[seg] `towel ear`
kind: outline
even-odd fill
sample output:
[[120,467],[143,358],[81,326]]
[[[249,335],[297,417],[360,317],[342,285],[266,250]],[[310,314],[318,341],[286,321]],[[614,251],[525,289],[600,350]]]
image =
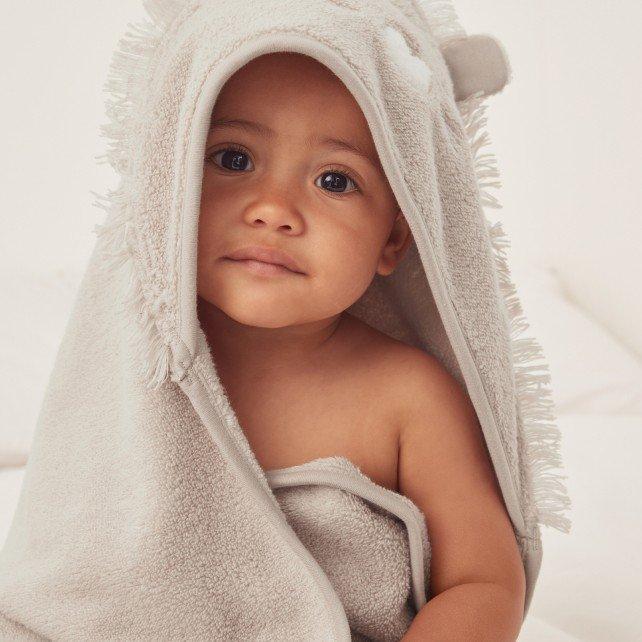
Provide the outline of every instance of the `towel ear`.
[[489,96],[500,92],[511,79],[512,72],[506,52],[501,43],[493,36],[482,34],[452,38],[439,47],[448,68],[453,83],[456,101],[458,102],[481,90],[484,96]]

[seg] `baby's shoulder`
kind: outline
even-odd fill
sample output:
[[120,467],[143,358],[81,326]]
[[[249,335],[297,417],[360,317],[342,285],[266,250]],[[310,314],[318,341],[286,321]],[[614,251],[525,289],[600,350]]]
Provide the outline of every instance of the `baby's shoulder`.
[[382,373],[387,375],[386,385],[391,387],[399,386],[399,391],[407,390],[410,384],[421,387],[432,377],[450,377],[445,367],[437,358],[421,348],[415,347],[392,337],[361,320],[352,316],[350,320],[353,344],[360,355],[369,362],[370,369],[380,381]]
[[410,442],[412,436],[425,441],[429,439],[429,433],[439,433],[435,426],[444,426],[455,422],[472,426],[476,420],[475,410],[465,388],[437,357],[423,349],[395,339],[364,323],[357,320],[362,325],[356,328],[355,336],[361,335],[359,351],[370,386],[386,404],[394,416],[400,444],[405,436]]
[[360,374],[357,378],[361,385],[367,385],[392,413],[399,431],[409,424],[415,424],[418,416],[423,416],[428,408],[437,409],[444,406],[443,399],[444,395],[448,396],[453,404],[466,405],[468,400],[467,396],[456,379],[452,376],[438,358],[421,348],[413,346],[396,339],[353,317],[351,321],[353,342],[351,362],[353,367]]

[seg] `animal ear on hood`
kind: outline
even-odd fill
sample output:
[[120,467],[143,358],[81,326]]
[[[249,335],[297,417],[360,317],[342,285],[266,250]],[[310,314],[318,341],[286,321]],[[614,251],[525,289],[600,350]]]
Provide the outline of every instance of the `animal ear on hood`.
[[499,41],[492,36],[483,33],[450,40],[440,48],[452,80],[456,102],[463,100],[481,90],[483,96],[489,96],[500,92],[511,81],[512,71],[505,49]]
[[452,83],[456,102],[461,102],[478,93],[480,99],[500,92],[511,80],[512,72],[506,50],[497,38],[487,34],[478,34],[468,35],[460,22],[452,0],[413,0],[414,8],[420,15],[435,39],[447,66]]

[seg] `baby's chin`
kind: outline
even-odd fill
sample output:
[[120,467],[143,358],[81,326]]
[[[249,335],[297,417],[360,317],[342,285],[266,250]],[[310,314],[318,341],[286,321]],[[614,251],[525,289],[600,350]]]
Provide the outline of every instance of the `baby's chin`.
[[289,313],[281,307],[265,307],[258,309],[254,306],[236,306],[232,307],[228,306],[227,309],[221,308],[229,317],[241,324],[253,327],[272,328],[276,328],[289,327],[301,323],[300,315],[296,310]]
[[213,306],[238,323],[254,327],[278,328],[296,325],[311,319],[303,319],[302,314],[310,313],[310,308],[303,303],[301,299],[307,298],[288,293],[283,286],[277,291],[268,292],[264,287],[262,291],[254,287],[247,288],[236,285],[232,288],[228,287],[218,288],[211,290],[211,294],[204,292],[199,293],[200,297],[206,301],[208,306]]

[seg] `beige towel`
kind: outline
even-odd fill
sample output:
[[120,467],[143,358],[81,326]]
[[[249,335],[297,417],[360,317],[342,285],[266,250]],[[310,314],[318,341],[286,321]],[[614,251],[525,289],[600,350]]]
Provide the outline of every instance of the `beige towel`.
[[304,464],[266,472],[268,480],[289,523],[328,576],[344,607],[353,638],[385,642],[399,640],[408,629],[414,617],[429,599],[430,547],[425,515],[408,497],[376,484],[348,459],[336,456],[317,459]]
[[568,532],[571,521],[562,514],[570,505],[559,471],[561,462],[546,364],[535,338],[521,336],[527,327],[507,265],[502,227],[488,224],[482,207],[498,205],[488,188],[497,186],[495,160],[484,152],[484,99],[502,89],[510,74],[504,49],[490,36],[466,37],[449,2],[398,0],[148,0],[149,21],[132,27],[117,46],[108,82],[107,159],[119,174],[119,187],[98,198],[107,215],[90,258],[46,389],[15,515],[0,557],[0,639],[123,640],[350,640],[349,604],[344,605],[328,574],[290,524],[248,442],[219,378],[196,312],[196,241],[205,139],[212,108],[223,82],[247,61],[269,51],[289,50],[313,56],[336,74],[351,91],[367,119],[383,167],[414,239],[398,270],[388,277],[377,276],[349,311],[381,331],[435,355],[466,388],[475,408],[522,555],[527,581],[526,616],[541,564],[540,525]]

